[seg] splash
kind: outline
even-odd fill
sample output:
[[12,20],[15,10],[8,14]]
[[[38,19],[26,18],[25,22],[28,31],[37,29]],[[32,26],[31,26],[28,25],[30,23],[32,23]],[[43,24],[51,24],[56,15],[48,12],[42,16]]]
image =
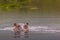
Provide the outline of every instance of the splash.
[[[46,26],[29,26],[29,31],[34,32],[42,32],[49,33],[53,33],[60,32],[60,30],[55,30],[50,27]],[[2,29],[3,31],[10,30],[8,31],[13,31],[13,27],[6,27],[4,28],[0,28],[0,32]]]

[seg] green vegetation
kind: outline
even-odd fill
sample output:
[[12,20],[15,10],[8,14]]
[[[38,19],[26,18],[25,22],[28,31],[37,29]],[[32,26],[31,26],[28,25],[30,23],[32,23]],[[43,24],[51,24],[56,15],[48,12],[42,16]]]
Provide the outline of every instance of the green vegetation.
[[17,9],[24,8],[24,7],[29,5],[32,1],[30,0],[0,0],[0,8],[4,10],[15,9]]
[[55,10],[60,11],[58,10],[60,7],[60,0],[0,0],[0,9],[7,10],[16,9],[20,10],[21,9],[33,10],[38,9],[45,11],[51,10]]

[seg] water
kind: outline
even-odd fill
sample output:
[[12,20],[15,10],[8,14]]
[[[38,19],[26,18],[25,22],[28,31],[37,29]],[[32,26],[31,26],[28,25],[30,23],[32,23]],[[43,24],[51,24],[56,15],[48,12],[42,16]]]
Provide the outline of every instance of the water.
[[[60,17],[59,19],[60,15],[56,13],[55,14],[53,13],[54,14],[50,13],[52,14],[48,13],[43,13],[39,12],[41,13],[35,12],[26,12],[20,13],[16,11],[11,12],[7,12],[1,11],[0,14],[0,40],[60,40]],[[20,37],[16,37],[16,39],[14,33],[12,29],[14,28],[12,27],[14,22],[20,23],[24,23],[28,22],[29,24],[29,32],[27,36],[28,37],[23,37],[25,36],[27,35],[24,35]],[[57,15],[56,16],[56,14],[57,14]]]
[[[34,33],[36,32],[32,33],[31,32],[28,36],[30,37],[21,37],[23,38],[16,37],[15,39],[13,32],[7,31],[5,31],[1,32],[0,30],[1,34],[0,32],[0,40],[60,40],[60,33]],[[2,34],[3,32],[3,36]]]
[[60,40],[59,36],[60,38],[60,30],[56,30],[51,28],[52,27],[42,26],[29,26],[29,33],[27,34],[22,33],[24,34],[22,35],[23,34],[19,35],[20,37],[15,36],[14,34],[13,27],[8,27],[0,28],[0,40]]

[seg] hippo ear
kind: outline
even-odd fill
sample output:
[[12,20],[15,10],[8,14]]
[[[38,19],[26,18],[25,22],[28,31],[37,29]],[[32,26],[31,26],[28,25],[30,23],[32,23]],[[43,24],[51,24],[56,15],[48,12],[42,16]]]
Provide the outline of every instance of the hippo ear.
[[25,23],[28,25],[29,25],[29,23]]

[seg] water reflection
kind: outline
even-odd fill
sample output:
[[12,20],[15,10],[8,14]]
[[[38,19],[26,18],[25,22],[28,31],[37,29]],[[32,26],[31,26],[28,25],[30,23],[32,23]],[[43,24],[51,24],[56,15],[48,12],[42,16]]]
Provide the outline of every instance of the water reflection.
[[23,38],[28,39],[29,37],[29,32],[20,32],[16,31],[18,32],[14,32],[14,38],[20,38],[25,39]]
[[16,32],[14,32],[14,38],[19,38],[20,36],[20,32],[18,31]]
[[24,32],[24,36],[25,38],[29,38],[29,32]]

